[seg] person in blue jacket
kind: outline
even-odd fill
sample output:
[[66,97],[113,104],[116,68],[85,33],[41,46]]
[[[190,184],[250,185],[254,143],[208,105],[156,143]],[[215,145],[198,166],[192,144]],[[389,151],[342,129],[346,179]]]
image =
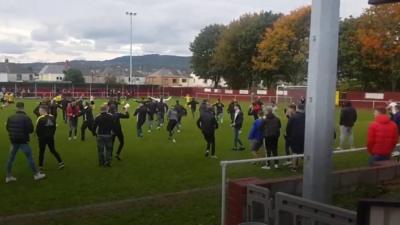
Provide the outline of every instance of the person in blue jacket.
[[255,158],[259,158],[258,152],[261,147],[263,146],[264,132],[264,121],[263,116],[264,116],[262,111],[261,110],[258,114],[258,119],[255,120],[249,133],[248,139],[250,140],[252,147],[251,145],[251,150],[254,157]]

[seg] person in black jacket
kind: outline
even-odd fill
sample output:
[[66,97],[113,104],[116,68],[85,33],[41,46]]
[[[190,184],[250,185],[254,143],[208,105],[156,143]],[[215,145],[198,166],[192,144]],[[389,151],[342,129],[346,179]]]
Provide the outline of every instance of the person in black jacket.
[[190,102],[187,103],[187,106],[190,106],[191,111],[193,119],[195,116],[197,105],[200,103],[194,99],[196,98],[192,98]]
[[178,121],[177,126],[177,131],[178,133],[182,132],[180,130],[182,126],[182,118],[187,115],[187,110],[180,104],[178,100],[177,99],[176,104],[174,107],[177,112],[177,120],[178,118],[177,123]]
[[38,138],[39,144],[39,169],[43,171],[43,165],[46,146],[48,146],[50,151],[54,156],[58,162],[58,169],[64,169],[64,163],[59,153],[56,151],[55,146],[54,136],[56,131],[56,121],[54,117],[48,113],[48,108],[45,106],[41,106],[39,109],[40,116],[39,117],[36,124],[36,134]]
[[120,155],[124,146],[124,136],[121,125],[120,120],[121,119],[127,119],[130,117],[129,114],[128,109],[124,107],[123,110],[124,110],[123,113],[121,113],[117,111],[117,107],[115,105],[111,105],[109,110],[113,118],[115,123],[115,127],[112,139],[114,146],[115,138],[118,138],[119,142],[119,145],[116,156],[115,156],[117,160],[121,160]]
[[227,111],[230,115],[231,121],[231,123],[235,122],[233,121],[234,119],[235,111],[234,106],[237,105],[241,111],[241,106],[239,104],[236,99],[233,99],[229,105],[228,106]]
[[38,180],[42,179],[46,177],[46,175],[41,173],[37,169],[34,162],[31,149],[28,143],[30,140],[29,136],[34,130],[32,120],[28,117],[24,111],[24,103],[18,102],[16,105],[17,109],[17,113],[8,118],[6,124],[6,130],[8,131],[9,137],[11,143],[11,147],[7,164],[7,174],[5,179],[6,183],[16,181],[16,178],[12,176],[12,167],[16,157],[17,152],[20,150],[24,153],[29,165],[31,169],[34,174],[34,179]]
[[[297,106],[297,111],[289,120],[286,129],[287,140],[288,140],[291,149],[294,154],[303,154],[304,152],[305,127],[305,106],[301,104]],[[298,167],[298,159],[296,159],[293,163],[293,171],[296,171]]]
[[354,143],[353,132],[352,130],[354,125],[357,120],[357,113],[355,109],[352,106],[351,102],[345,102],[341,111],[340,118],[340,124],[339,122],[340,128],[340,143],[338,149],[343,149],[345,141],[348,137],[351,148],[354,148]]
[[200,115],[200,117],[202,113],[210,112],[214,113],[212,109],[212,107],[210,111],[208,100],[206,99],[204,99],[200,105],[199,109]]
[[104,166],[109,167],[111,166],[113,146],[112,135],[115,131],[115,121],[111,114],[108,113],[108,105],[103,105],[100,109],[101,114],[95,118],[94,122],[93,131],[94,129],[93,135],[97,137],[97,144],[98,154],[99,166]]
[[221,101],[221,99],[218,99],[217,103],[216,103],[212,106],[215,107],[216,114],[217,120],[218,122],[222,124],[223,122],[223,115],[224,117],[223,113],[224,105]]
[[[264,132],[265,147],[267,152],[267,156],[269,157],[274,156],[272,157],[277,157],[278,155],[278,143],[280,135],[281,123],[280,119],[279,118],[275,116],[274,111],[272,107],[268,106],[266,109],[266,117],[265,117],[263,126]],[[271,167],[271,163],[272,162],[268,161],[266,166],[262,168],[266,169],[270,169]],[[279,161],[275,160],[274,164],[275,168],[279,168]]]
[[162,97],[158,103],[157,102],[156,110],[158,118],[158,124],[157,129],[159,129],[163,126],[165,114],[168,110],[168,106],[164,101]]
[[234,146],[232,149],[232,150],[237,151],[242,151],[245,149],[241,140],[240,139],[240,135],[243,124],[244,118],[243,112],[240,109],[238,105],[236,105],[234,106],[235,112],[232,125],[231,126],[233,127],[234,135]]
[[215,116],[212,111],[212,107],[208,107],[200,116],[200,117],[197,121],[197,125],[200,130],[202,131],[205,141],[206,139],[207,145],[206,151],[205,153],[205,157],[208,157],[210,153],[210,148],[211,150],[211,158],[216,159],[218,158],[215,154],[215,130],[218,129],[218,123],[216,120]]
[[135,116],[137,117],[137,127],[136,125],[137,131],[137,137],[142,138],[143,136],[143,134],[142,127],[146,120],[146,116],[148,112],[148,110],[146,106],[142,103],[139,103],[139,107],[135,110],[134,115]]
[[145,104],[146,107],[148,111],[147,112],[147,117],[148,129],[148,133],[151,133],[153,128],[154,120],[154,115],[156,114],[157,102],[149,98],[149,99]]
[[84,107],[82,111],[81,110],[81,114],[83,122],[81,126],[81,140],[84,141],[85,141],[85,137],[86,129],[87,129],[93,133],[93,126],[94,120],[92,104],[88,102],[86,102]]
[[65,97],[67,96],[63,96],[60,105],[61,103],[61,108],[63,116],[63,119],[66,124],[68,120],[67,113],[66,113],[68,105],[71,102]]

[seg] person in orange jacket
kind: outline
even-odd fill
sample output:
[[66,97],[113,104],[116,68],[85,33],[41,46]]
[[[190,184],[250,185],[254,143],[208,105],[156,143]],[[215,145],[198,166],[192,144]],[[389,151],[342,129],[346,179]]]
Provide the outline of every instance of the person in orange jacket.
[[375,163],[373,162],[389,160],[392,152],[395,148],[398,141],[398,129],[396,124],[392,121],[390,119],[385,108],[379,108],[374,110],[375,120],[369,125],[368,132],[367,149],[370,154],[369,165],[371,166]]

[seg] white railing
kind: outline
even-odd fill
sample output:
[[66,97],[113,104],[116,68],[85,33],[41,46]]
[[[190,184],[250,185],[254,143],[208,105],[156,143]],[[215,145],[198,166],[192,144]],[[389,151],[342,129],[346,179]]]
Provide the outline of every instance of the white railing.
[[[222,178],[221,189],[221,225],[225,225],[226,213],[226,175],[227,167],[230,165],[234,165],[251,163],[260,162],[267,162],[277,160],[284,160],[293,159],[304,158],[304,154],[299,154],[301,155],[280,156],[276,157],[269,157],[254,159],[233,160],[229,161],[220,161]],[[357,148],[345,150],[341,150],[333,151],[333,154],[341,154],[358,152],[365,151],[368,149],[364,147],[365,148]]]

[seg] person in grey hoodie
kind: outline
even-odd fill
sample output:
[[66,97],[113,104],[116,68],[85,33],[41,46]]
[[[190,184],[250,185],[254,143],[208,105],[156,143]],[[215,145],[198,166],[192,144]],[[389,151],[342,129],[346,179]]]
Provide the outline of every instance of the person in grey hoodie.
[[178,122],[178,116],[179,118],[178,112],[175,105],[175,107],[170,108],[167,114],[168,121],[167,130],[169,132],[169,136],[168,139],[172,141],[174,143],[176,143],[176,141],[173,137],[174,132],[174,128],[177,126]]

